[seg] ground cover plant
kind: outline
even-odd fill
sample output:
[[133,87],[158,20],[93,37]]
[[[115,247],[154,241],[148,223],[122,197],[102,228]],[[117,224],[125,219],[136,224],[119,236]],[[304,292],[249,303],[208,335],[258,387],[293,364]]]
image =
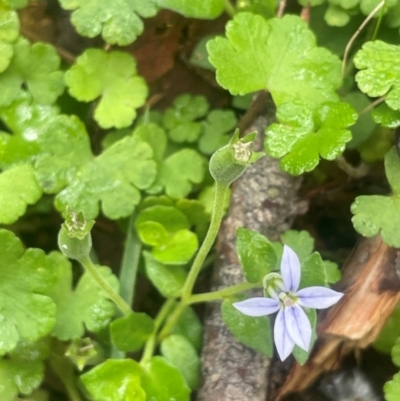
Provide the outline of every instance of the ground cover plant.
[[[272,0],[0,0],[0,401],[55,401],[183,401],[194,399],[206,377],[200,375],[205,303],[220,303],[223,321],[237,340],[276,363],[300,372],[321,348],[329,321],[326,316],[345,316],[351,301],[356,312],[371,294],[390,293],[390,302],[371,316],[372,327],[367,340],[353,347],[372,349],[384,359],[387,370],[376,391],[388,401],[400,400],[400,317],[397,305],[399,289],[397,250],[400,246],[400,138],[400,2],[396,0],[299,0],[295,2]],[[242,283],[210,290],[209,280],[216,255],[214,243],[235,191],[234,182],[265,158],[275,159],[283,173],[303,179],[299,195],[308,203],[309,212],[295,220],[293,228],[272,239],[248,227],[235,226],[237,259],[243,276]],[[341,268],[359,238],[374,238],[384,247],[385,263],[376,262],[380,280],[368,280],[366,275],[341,275]],[[255,120],[268,114],[263,133],[247,129]],[[366,294],[358,303],[354,294],[361,286]],[[345,327],[357,320],[357,313],[352,314]],[[335,308],[331,315],[315,310]],[[344,358],[338,357],[337,370]]]

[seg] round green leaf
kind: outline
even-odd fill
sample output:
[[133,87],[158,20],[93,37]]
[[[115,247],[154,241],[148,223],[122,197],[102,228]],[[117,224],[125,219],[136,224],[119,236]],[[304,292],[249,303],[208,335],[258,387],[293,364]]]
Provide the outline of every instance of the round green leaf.
[[[142,367],[135,361],[131,359],[119,360],[114,360],[110,359],[97,366],[88,372],[81,376],[81,380],[88,392],[95,400],[108,401],[116,401],[127,400],[132,401],[134,400],[128,397],[132,386],[138,383],[143,373]],[[142,399],[137,397],[138,401],[142,401]]]
[[179,318],[177,322],[170,333],[179,334],[185,337],[190,342],[197,352],[200,352],[202,346],[203,336],[203,327],[195,311],[190,307],[186,307]]
[[175,334],[173,334],[165,338],[161,343],[161,354],[173,365],[177,368],[186,381],[189,387],[194,390],[198,388],[200,369],[200,361],[197,352],[187,338],[183,336]]
[[326,272],[324,263],[319,253],[315,252],[310,255],[302,262],[301,267],[301,275],[300,288],[304,288],[314,286],[326,286],[327,282]]
[[136,351],[140,349],[153,331],[154,329],[154,320],[145,313],[131,313],[130,315],[117,319],[111,323],[110,328],[111,338],[114,345],[120,350],[125,352]]
[[223,12],[224,8],[224,0],[193,0],[189,1],[181,0],[155,0],[160,7],[169,9],[177,12],[187,17],[191,18],[208,19],[212,19],[216,18]]
[[152,253],[155,259],[163,263],[168,264],[175,264],[173,265],[185,264],[189,261],[198,249],[198,240],[196,234],[188,230],[179,230],[168,241],[153,248]]
[[165,359],[166,358],[156,356],[144,365],[144,374],[141,381],[142,386],[147,396],[147,400],[168,401],[189,401],[190,397],[190,390],[180,372]]
[[385,383],[384,387],[383,388],[385,396],[386,401],[398,401],[399,396],[400,392],[400,372],[393,376],[393,379]]
[[239,227],[237,230],[237,234],[236,249],[246,280],[252,283],[257,283],[261,281],[266,274],[273,270],[276,264],[276,256],[275,251],[269,240],[265,237],[257,232]]
[[[265,316],[259,317],[255,317],[247,316],[238,311],[232,304],[232,300],[224,300],[221,307],[222,317],[224,321],[231,331],[237,340],[263,354],[271,358],[273,349],[272,332],[269,317]],[[245,299],[242,297],[238,297],[235,301]]]
[[137,228],[140,239],[145,244],[154,246],[161,245],[168,242],[169,238],[168,233],[164,227],[159,223],[152,221],[145,221],[137,224]]
[[122,128],[131,125],[136,117],[136,109],[144,104],[148,91],[147,86],[143,78],[139,77],[137,74],[135,59],[130,54],[117,51],[108,53],[99,49],[87,49],[77,60],[75,65],[70,68],[66,75],[65,79],[69,89],[70,94],[78,100],[88,102],[101,97],[93,116],[102,128],[109,128],[113,127]]

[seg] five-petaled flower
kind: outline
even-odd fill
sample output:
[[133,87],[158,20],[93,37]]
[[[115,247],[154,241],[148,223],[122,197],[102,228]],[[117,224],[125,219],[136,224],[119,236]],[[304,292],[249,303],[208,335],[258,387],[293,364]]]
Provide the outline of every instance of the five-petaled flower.
[[276,347],[281,360],[285,360],[292,351],[295,344],[308,352],[311,340],[312,330],[310,322],[306,314],[301,307],[320,309],[328,308],[340,300],[343,294],[322,286],[314,286],[298,290],[301,274],[301,269],[300,262],[295,252],[285,244],[281,264],[281,276],[274,274],[273,285],[267,286],[266,291],[272,298],[258,297],[252,298],[239,302],[233,303],[234,307],[244,314],[257,317],[271,314],[277,311],[279,311],[276,317],[274,329],[274,338]]

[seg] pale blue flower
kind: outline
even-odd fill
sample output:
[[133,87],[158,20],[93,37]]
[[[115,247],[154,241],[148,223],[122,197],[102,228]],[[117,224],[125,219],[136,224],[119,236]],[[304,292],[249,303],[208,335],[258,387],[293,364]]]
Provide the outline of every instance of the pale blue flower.
[[267,285],[266,291],[272,298],[257,297],[248,299],[244,301],[233,303],[233,306],[245,315],[258,317],[271,314],[275,312],[279,311],[276,317],[274,329],[274,338],[276,347],[281,360],[285,360],[292,351],[296,344],[307,352],[310,346],[312,331],[310,322],[302,307],[321,309],[327,308],[338,302],[344,294],[335,291],[325,287],[317,286],[305,288],[298,290],[301,274],[301,269],[300,262],[295,252],[285,244],[283,251],[281,266],[281,276],[275,273],[273,277],[273,285]]

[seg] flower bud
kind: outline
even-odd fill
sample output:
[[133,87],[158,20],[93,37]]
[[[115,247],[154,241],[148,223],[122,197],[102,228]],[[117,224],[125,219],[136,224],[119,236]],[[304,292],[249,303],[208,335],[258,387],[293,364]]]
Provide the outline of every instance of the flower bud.
[[62,253],[69,258],[79,260],[83,257],[87,257],[89,254],[92,247],[92,241],[90,232],[94,224],[94,220],[86,221],[81,213],[78,214],[73,212],[68,214],[66,219],[62,226],[58,236],[58,244]]
[[210,172],[217,184],[221,184],[227,186],[240,177],[249,165],[265,155],[263,152],[254,152],[252,149],[257,132],[253,132],[247,135],[243,138],[239,138],[239,130],[237,129],[230,141],[227,145],[217,150],[211,157],[209,166]]

